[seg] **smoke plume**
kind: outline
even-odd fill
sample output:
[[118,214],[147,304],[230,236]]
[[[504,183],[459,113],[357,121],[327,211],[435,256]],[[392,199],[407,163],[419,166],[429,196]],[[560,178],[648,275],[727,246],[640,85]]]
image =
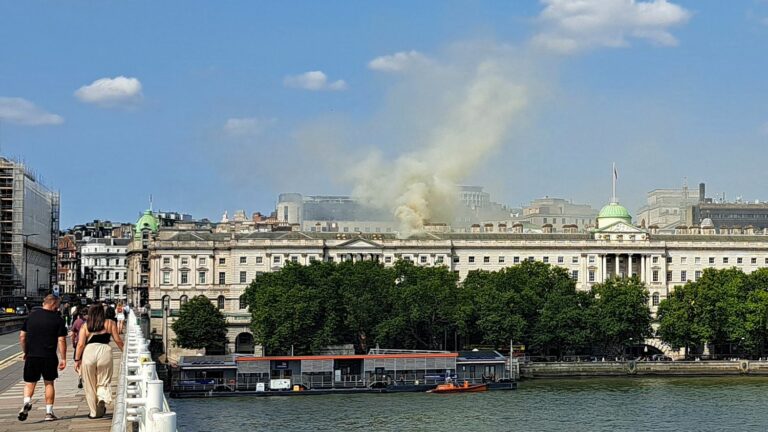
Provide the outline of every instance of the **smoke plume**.
[[[478,168],[504,141],[517,115],[526,107],[530,92],[514,63],[499,57],[499,51],[495,50],[494,55],[456,65],[429,63],[412,76],[405,78],[405,90],[394,105],[395,110],[400,107],[424,122],[416,127],[423,131],[401,130],[394,134],[408,143],[409,148],[387,160],[380,150],[373,150],[351,175],[355,185],[353,195],[365,204],[391,212],[399,225],[399,236],[405,238],[423,230],[426,222],[451,222],[452,211],[457,202],[457,186]],[[425,111],[420,113],[414,113],[414,106]],[[397,130],[400,124],[389,124]],[[415,94],[408,92],[416,88]],[[397,116],[388,118],[393,121]]]

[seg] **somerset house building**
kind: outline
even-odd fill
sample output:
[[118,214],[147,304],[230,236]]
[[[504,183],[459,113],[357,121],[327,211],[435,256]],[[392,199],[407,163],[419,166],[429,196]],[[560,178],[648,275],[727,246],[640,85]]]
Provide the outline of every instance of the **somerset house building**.
[[[488,224],[473,227],[470,232],[451,232],[443,226],[431,227],[419,235],[400,240],[395,233],[343,233],[298,231],[298,226],[280,222],[267,230],[251,226],[252,222],[202,223],[179,224],[163,229],[154,225],[144,233],[144,241],[134,241],[128,256],[143,248],[147,260],[144,274],[140,269],[129,268],[129,273],[145,279],[152,314],[151,329],[167,341],[172,340],[170,325],[182,304],[197,295],[205,295],[223,312],[229,325],[229,352],[260,354],[248,327],[250,316],[240,297],[253,279],[261,273],[278,270],[288,262],[307,264],[316,261],[374,260],[390,266],[402,258],[424,266],[447,266],[463,279],[473,270],[496,270],[528,260],[540,261],[565,268],[576,282],[577,289],[585,290],[609,278],[636,275],[647,285],[650,293],[650,305],[653,312],[674,287],[699,278],[705,268],[724,268],[737,267],[748,273],[768,264],[768,230],[758,230],[751,227],[717,230],[705,219],[701,226],[678,226],[673,233],[660,234],[654,226],[645,229],[634,226],[628,210],[615,201],[600,209],[595,229],[581,230],[575,225],[554,226],[546,223],[536,232],[524,232],[522,225]],[[650,340],[645,342],[668,352],[658,341]]]

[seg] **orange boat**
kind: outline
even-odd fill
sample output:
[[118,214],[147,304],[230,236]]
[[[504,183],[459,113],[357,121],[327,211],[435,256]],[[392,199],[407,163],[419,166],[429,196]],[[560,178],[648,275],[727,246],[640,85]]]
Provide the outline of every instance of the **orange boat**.
[[482,384],[470,384],[466,381],[464,381],[463,385],[460,386],[453,383],[440,384],[434,389],[427,391],[433,393],[453,393],[476,392],[483,392],[488,390],[488,385],[484,383]]

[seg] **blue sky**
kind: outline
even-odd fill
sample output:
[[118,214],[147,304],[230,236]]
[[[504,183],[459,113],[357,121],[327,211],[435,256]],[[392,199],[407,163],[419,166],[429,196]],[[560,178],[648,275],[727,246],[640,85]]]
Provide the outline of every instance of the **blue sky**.
[[[517,205],[548,194],[600,206],[610,197],[610,164],[619,165],[619,199],[634,211],[651,189],[705,181],[711,194],[726,192],[727,198],[768,199],[765,157],[768,133],[768,1],[675,1],[587,0],[579,10],[563,0],[531,1],[349,2],[171,2],[1,1],[0,15],[0,152],[24,161],[62,194],[62,227],[98,218],[133,222],[153,194],[156,208],[218,219],[224,210],[272,211],[278,193],[348,194],[372,179],[348,174],[375,152],[384,157],[381,183],[397,183],[386,174],[402,154],[418,153],[419,139],[451,123],[450,101],[467,101],[458,96],[483,63],[491,59],[507,81],[526,89],[526,103],[498,121],[507,122],[479,151],[479,157],[447,177],[457,183],[485,185],[496,201]],[[436,153],[426,150],[418,161],[428,166]]]

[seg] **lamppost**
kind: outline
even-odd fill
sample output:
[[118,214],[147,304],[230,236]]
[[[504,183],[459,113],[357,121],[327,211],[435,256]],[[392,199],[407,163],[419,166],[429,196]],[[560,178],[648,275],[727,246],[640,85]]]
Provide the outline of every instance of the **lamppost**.
[[29,236],[30,237],[39,235],[37,233],[25,234],[17,234],[24,238],[23,244],[24,250],[25,259],[24,264],[24,296],[28,295],[27,290],[28,264],[28,249],[27,245]]

